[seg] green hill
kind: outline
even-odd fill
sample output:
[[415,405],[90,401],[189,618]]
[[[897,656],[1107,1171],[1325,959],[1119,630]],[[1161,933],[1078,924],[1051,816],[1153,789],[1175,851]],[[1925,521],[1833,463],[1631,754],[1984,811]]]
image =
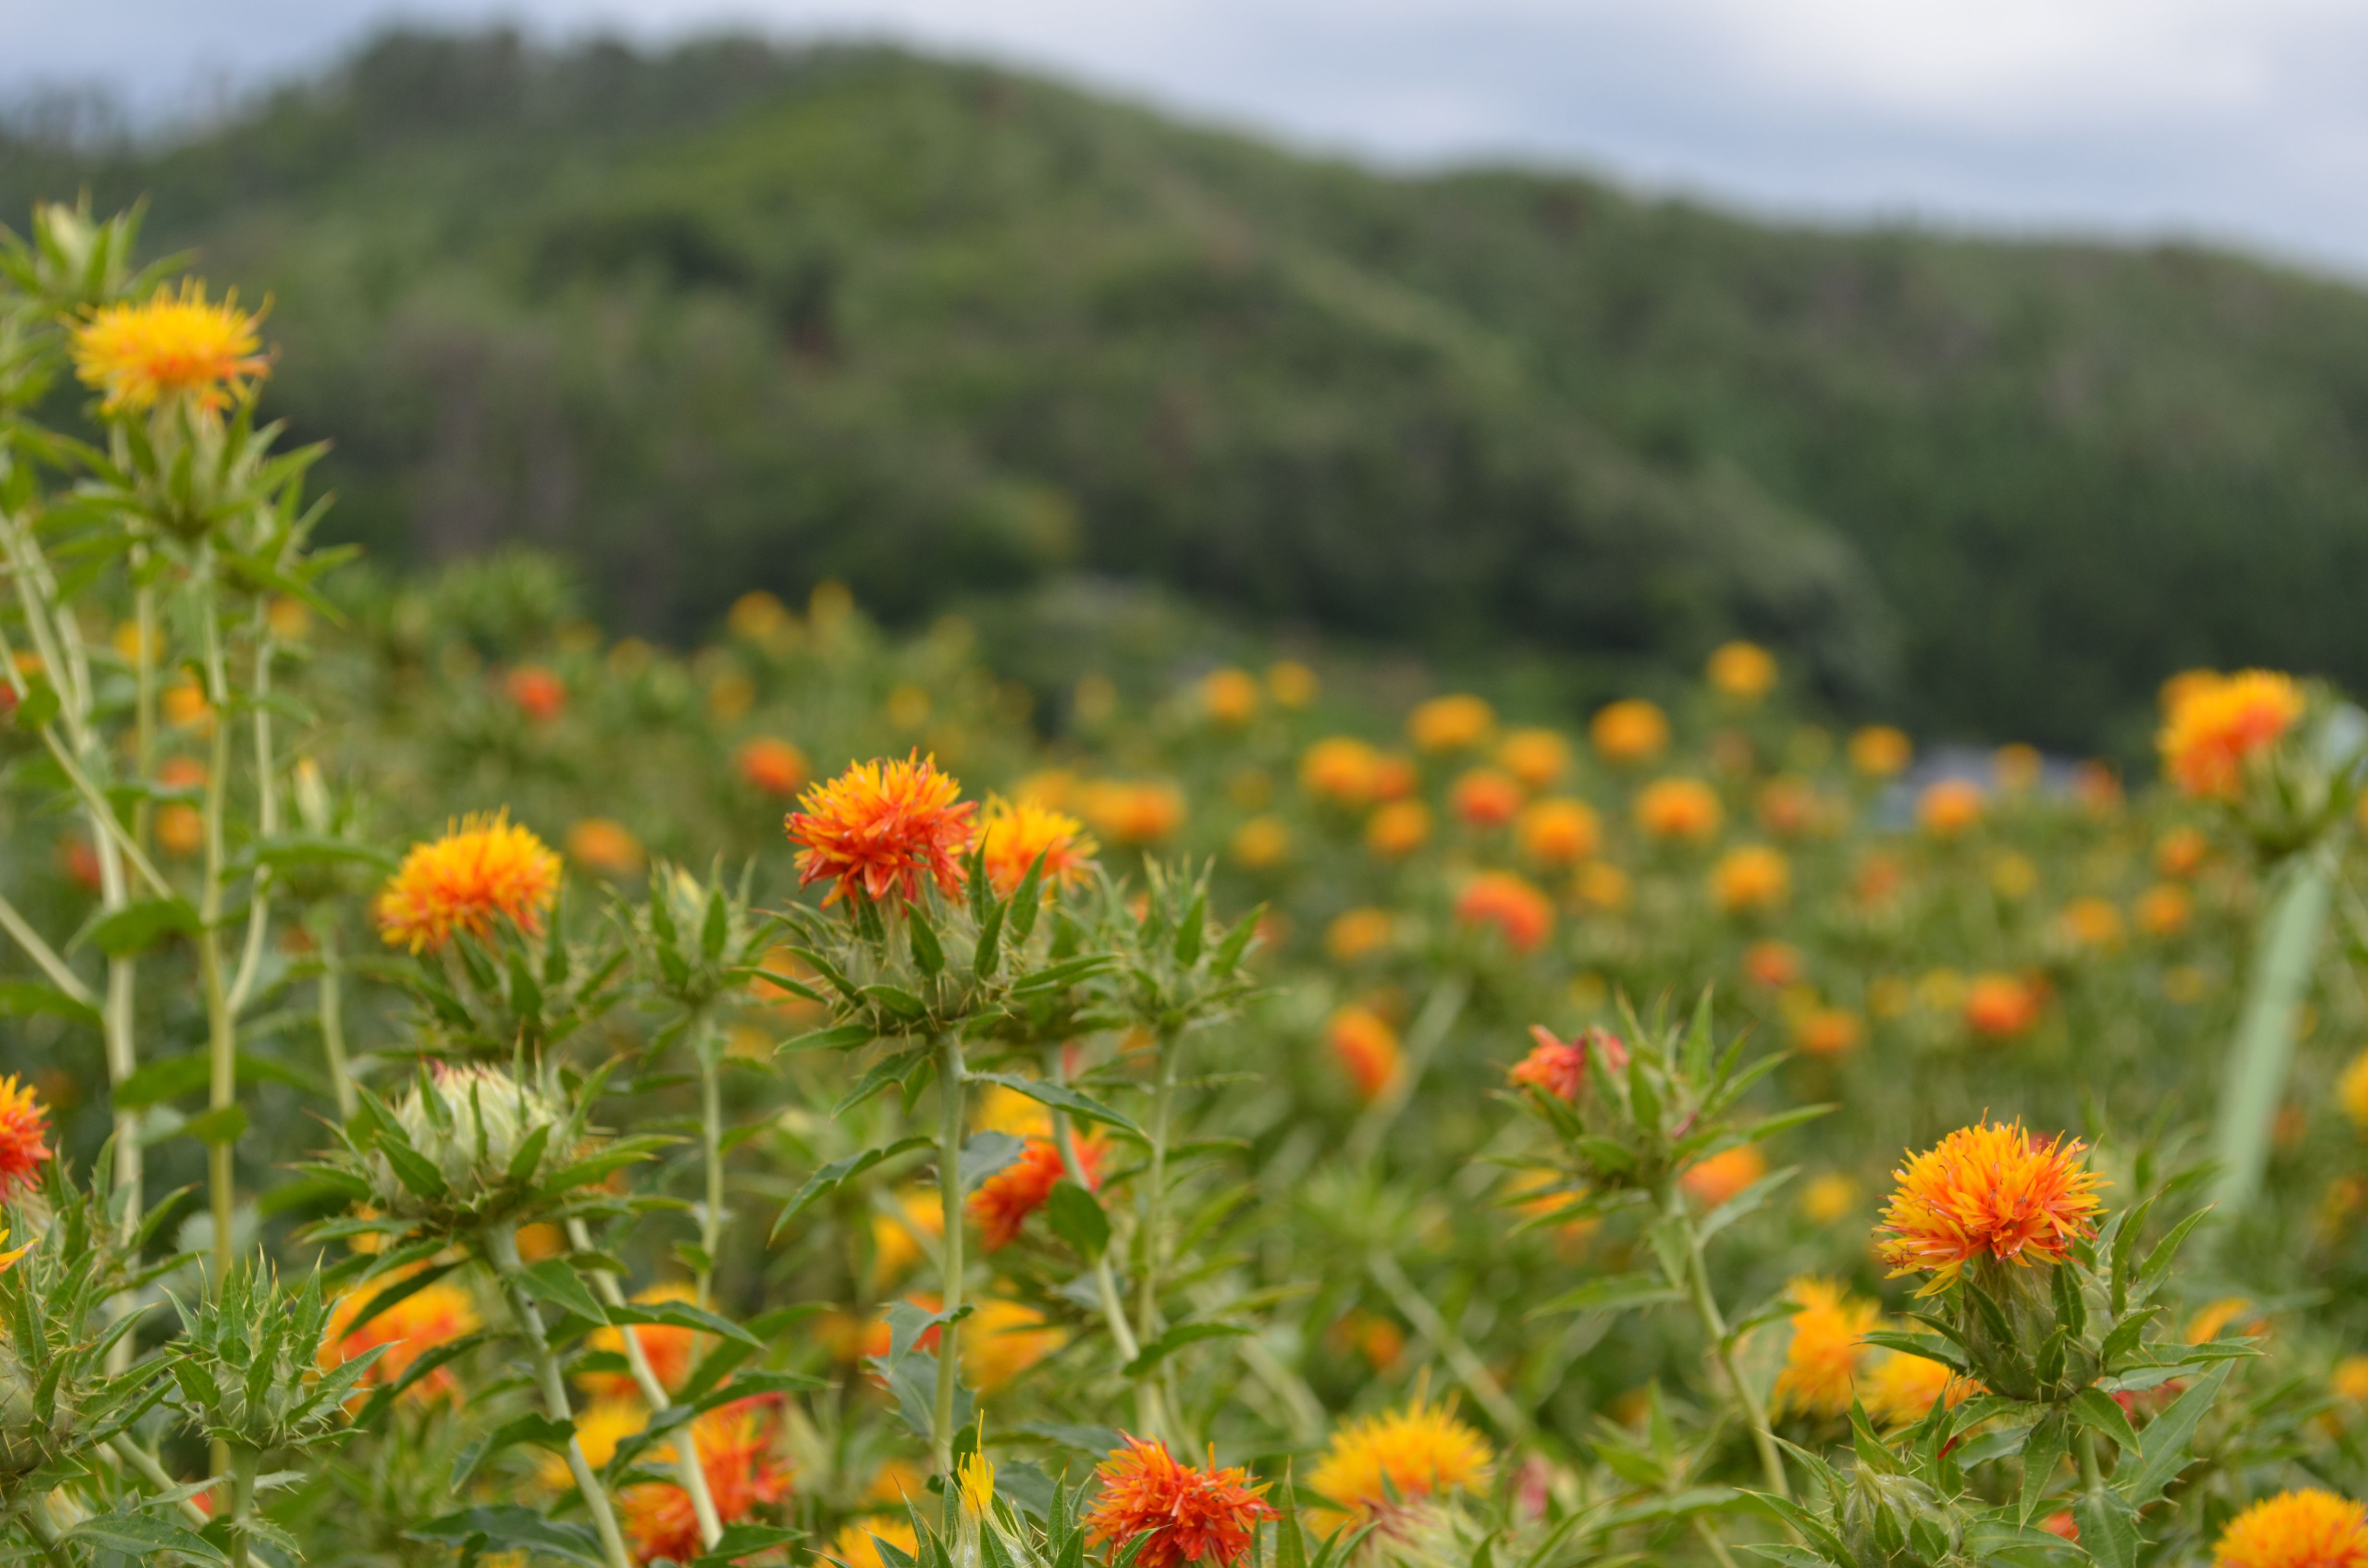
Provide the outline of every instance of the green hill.
[[1461,659],[1566,655],[1617,679],[1740,632],[1780,643],[1842,706],[1902,715],[1918,729],[2086,744],[2133,719],[2165,672],[2196,663],[2271,662],[2368,685],[2368,635],[2351,600],[2368,572],[2368,295],[2216,254],[1772,227],[1565,176],[1492,170],[1409,179],[1288,154],[1005,71],[868,49],[782,50],[723,40],[645,58],[609,45],[545,54],[506,36],[393,35],[330,75],[168,146],[108,151],[0,142],[0,212],[88,187],[103,203],[151,193],[155,243],[199,247],[210,275],[274,299],[275,406],[302,436],[333,435],[337,528],[386,557],[442,556],[512,537],[575,551],[623,620],[680,632],[757,584],[790,593],[835,575],[891,616],[1076,572],[1157,580],[1250,622],[1296,622]]

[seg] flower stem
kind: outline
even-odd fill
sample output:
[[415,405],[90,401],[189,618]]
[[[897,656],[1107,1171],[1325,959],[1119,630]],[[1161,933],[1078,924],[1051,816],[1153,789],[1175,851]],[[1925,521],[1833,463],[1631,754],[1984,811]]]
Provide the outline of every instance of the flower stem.
[[[1141,1233],[1137,1241],[1141,1278],[1138,1292],[1136,1335],[1138,1344],[1154,1343],[1164,1326],[1159,1301],[1162,1281],[1168,1253],[1167,1160],[1182,1040],[1179,1032],[1163,1031],[1158,1041],[1159,1067],[1154,1103]],[[1159,1421],[1172,1443],[1190,1448],[1166,1381],[1173,1367],[1172,1359],[1138,1383],[1138,1413],[1146,1426]]]
[[243,1442],[233,1448],[231,1458],[233,1487],[231,1504],[230,1554],[232,1568],[245,1568],[249,1560],[247,1520],[252,1511],[256,1480],[259,1466],[260,1451]]
[[1713,1348],[1713,1354],[1746,1420],[1770,1488],[1778,1497],[1790,1497],[1788,1479],[1764,1403],[1743,1375],[1736,1360],[1724,1318],[1713,1294],[1698,1231],[1689,1215],[1679,1210],[1679,1222],[1683,1225],[1688,1253],[1688,1290],[1693,1307]]
[[350,1120],[359,1105],[348,1062],[343,1024],[341,957],[334,912],[324,912],[315,937],[322,969],[315,987],[318,1027],[341,1119]]
[[[676,1466],[679,1482],[691,1503],[704,1547],[712,1548],[721,1538],[723,1526],[688,1426],[682,1441],[677,1444]],[[629,1369],[643,1400],[652,1412],[663,1410],[671,1403],[671,1394],[657,1379],[634,1325],[619,1325]],[[608,1306],[623,1306],[626,1300],[617,1278],[605,1270],[588,1269],[597,1291]],[[571,1244],[579,1254],[594,1252],[587,1227],[581,1219],[570,1219],[566,1224]]]
[[[213,722],[202,812],[204,855],[198,942],[200,975],[208,1022],[210,1059],[209,1112],[227,1111],[236,1101],[235,1018],[223,972],[220,937],[225,857],[223,818],[231,741],[225,717],[230,697],[215,595],[216,584],[208,552],[194,575],[205,682]],[[228,1278],[233,1260],[232,1229],[234,1206],[233,1140],[217,1134],[208,1140],[208,1171],[217,1282]]]
[[701,1130],[705,1178],[705,1200],[700,1221],[701,1249],[706,1260],[696,1276],[696,1298],[700,1308],[711,1311],[714,1264],[720,1251],[724,1216],[724,1178],[719,1055],[722,1042],[713,1028],[703,1022],[694,1026],[694,1050],[700,1074],[702,1114]]
[[[941,1242],[941,1312],[950,1318],[961,1309],[963,1277],[963,1197],[960,1157],[965,1120],[965,1068],[959,1032],[949,1029],[939,1040],[940,1138],[939,1169],[943,1232]],[[932,1450],[940,1473],[952,1483],[951,1449],[954,1427],[958,1324],[950,1321],[939,1340],[932,1424]]]
[[[1140,1342],[1127,1318],[1107,1246],[1094,1258],[1093,1274],[1099,1307],[1122,1366],[1132,1362],[1140,1352]],[[1093,1187],[1077,1152],[1073,1126],[1066,1113],[1055,1108],[1051,1111],[1054,1140],[1069,1179],[1090,1191]],[[1149,1435],[1168,1438],[1169,1426],[1158,1386],[1146,1381],[1137,1384],[1137,1422]],[[1066,1085],[1065,1068],[1059,1046],[1049,1052],[1048,1072],[1053,1082]]]
[[[524,1271],[512,1226],[503,1222],[485,1232],[487,1252],[513,1318],[530,1352],[547,1415],[553,1420],[573,1425],[573,1415],[560,1362],[545,1338],[539,1309],[521,1282]],[[633,1568],[620,1531],[612,1505],[584,1453],[580,1441],[571,1434],[565,1453],[569,1470],[591,1516],[609,1568]]]

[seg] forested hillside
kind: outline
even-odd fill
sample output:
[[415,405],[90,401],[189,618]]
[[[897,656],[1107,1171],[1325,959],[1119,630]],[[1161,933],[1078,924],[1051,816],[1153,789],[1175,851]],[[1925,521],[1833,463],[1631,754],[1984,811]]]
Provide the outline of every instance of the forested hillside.
[[1251,624],[1298,623],[1456,657],[1545,653],[1629,676],[1738,632],[1782,646],[1831,700],[1937,733],[2092,745],[2145,707],[2159,676],[2187,664],[2262,662],[2368,684],[2368,639],[2352,602],[2368,573],[2368,295],[2223,255],[1770,227],[1570,176],[1500,170],[1397,178],[1192,128],[1008,71],[865,49],[780,50],[726,40],[643,58],[609,45],[546,54],[505,36],[398,36],[234,120],[162,146],[108,150],[0,142],[0,213],[88,187],[102,205],[149,193],[155,245],[199,247],[210,275],[276,300],[268,332],[288,349],[272,396],[301,437],[335,432],[333,532],[394,560],[449,555],[513,536],[576,551],[623,623],[680,635],[752,585],[791,594],[836,576],[892,618],[1080,571],[1166,583]]

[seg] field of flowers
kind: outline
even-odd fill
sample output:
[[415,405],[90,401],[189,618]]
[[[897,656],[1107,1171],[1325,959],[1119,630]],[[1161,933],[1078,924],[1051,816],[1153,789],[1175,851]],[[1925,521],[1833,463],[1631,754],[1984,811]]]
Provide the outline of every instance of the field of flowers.
[[1050,738],[959,621],[891,638],[828,585],[799,609],[753,594],[690,655],[604,636],[551,562],[507,556],[404,583],[313,547],[306,463],[268,424],[264,323],[133,254],[136,222],[49,208],[0,257],[0,1520],[11,1556],[53,1562],[1104,1564],[1935,1564],[2368,1568],[2368,1055],[2354,712],[2331,692],[2274,674],[2188,672],[2166,684],[2159,783],[2009,747],[1945,777],[1893,728],[1839,733],[1803,718],[1768,652],[1729,643],[1684,701],[1515,717],[1460,693],[1387,710],[1351,667],[1185,668],[1148,697],[1081,669]]

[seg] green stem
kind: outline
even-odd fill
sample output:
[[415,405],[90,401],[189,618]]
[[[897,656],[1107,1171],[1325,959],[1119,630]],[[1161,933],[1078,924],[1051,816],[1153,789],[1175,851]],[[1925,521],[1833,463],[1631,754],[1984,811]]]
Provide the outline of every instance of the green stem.
[[[1141,1277],[1138,1292],[1136,1335],[1139,1345],[1154,1343],[1166,1325],[1159,1303],[1169,1250],[1167,1163],[1182,1042],[1180,1032],[1163,1031],[1158,1041],[1159,1066],[1154,1103],[1141,1235],[1138,1247]],[[1138,1415],[1144,1425],[1162,1431],[1171,1444],[1188,1450],[1191,1446],[1172,1382],[1175,1363],[1172,1357],[1138,1382]]]
[[1534,1428],[1529,1417],[1513,1402],[1463,1337],[1413,1283],[1392,1255],[1376,1247],[1368,1255],[1368,1271],[1404,1316],[1441,1352],[1459,1379],[1508,1437],[1520,1442],[1531,1437]]
[[2228,1053],[2214,1145],[2220,1174],[2214,1191],[2214,1207],[2224,1222],[2239,1215],[2257,1197],[2267,1164],[2276,1119],[2287,1083],[2294,1041],[2294,1017],[2308,988],[2330,898],[2333,880],[2332,853],[2322,845],[2295,855],[2279,873],[2276,892],[2261,924],[2243,1011]]
[[696,1292],[699,1307],[711,1310],[714,1264],[720,1251],[724,1220],[724,1176],[720,1071],[721,1040],[712,1027],[695,1024],[694,1045],[700,1074],[702,1115],[701,1130],[705,1180],[705,1202],[700,1221],[701,1248],[705,1260],[696,1277]]
[[232,1491],[230,1551],[232,1568],[245,1568],[249,1560],[247,1521],[252,1511],[256,1480],[259,1467],[260,1451],[246,1444],[238,1444],[232,1449]]
[[[1790,1498],[1788,1479],[1763,1401],[1744,1376],[1735,1358],[1726,1325],[1712,1290],[1699,1233],[1689,1214],[1677,1208],[1679,1221],[1684,1228],[1688,1256],[1688,1286],[1691,1303],[1712,1346],[1713,1354],[1747,1422],[1765,1476],[1772,1494]],[[1664,1204],[1665,1212],[1684,1199],[1673,1198]]]
[[[222,966],[219,931],[226,856],[222,825],[231,742],[225,717],[230,697],[210,553],[203,555],[192,586],[197,596],[204,673],[214,720],[203,805],[204,876],[200,893],[198,952],[208,1021],[210,1061],[209,1111],[225,1111],[236,1102],[235,1021]],[[217,1135],[208,1142],[208,1168],[217,1282],[227,1278],[233,1263],[232,1224],[234,1209],[233,1141]]]
[[[964,1130],[966,1074],[959,1032],[949,1029],[939,1040],[940,1133],[939,1168],[943,1231],[941,1241],[941,1312],[950,1317],[961,1308],[963,1278],[963,1197],[961,1170],[961,1151]],[[940,1335],[932,1424],[933,1454],[940,1473],[951,1485],[959,1324],[950,1322]]]
[[[723,1528],[689,1427],[686,1426],[683,1440],[676,1444],[676,1469],[680,1484],[691,1501],[703,1545],[712,1549],[721,1539]],[[620,1330],[631,1375],[651,1412],[666,1409],[673,1397],[657,1378],[634,1325],[621,1325]],[[625,1296],[616,1277],[602,1269],[586,1269],[606,1305],[625,1306]],[[579,1253],[594,1253],[587,1227],[581,1219],[570,1219],[566,1225],[572,1246]]]
[[[539,1309],[520,1281],[525,1269],[517,1249],[514,1228],[505,1222],[487,1230],[484,1238],[489,1259],[498,1278],[512,1316],[529,1350],[547,1415],[572,1427],[574,1418],[560,1362],[545,1338]],[[610,1568],[634,1568],[620,1533],[610,1500],[585,1456],[579,1440],[571,1435],[565,1454],[569,1469],[591,1517]]]
[[[267,839],[279,831],[278,778],[272,736],[271,711],[267,702],[271,685],[272,641],[268,632],[258,637],[254,667],[255,707],[252,721],[256,800],[256,832]],[[271,906],[272,871],[268,865],[258,864],[254,869],[243,955],[230,990],[229,1004],[233,1014],[244,1010],[260,970]]]
[[341,960],[334,912],[321,922],[316,937],[322,971],[315,986],[318,1026],[341,1119],[350,1120],[358,1108],[358,1096],[350,1074],[343,1024]]
[[[158,1460],[128,1436],[101,1444],[101,1449],[120,1465],[133,1471],[159,1493],[171,1491],[180,1484],[165,1471]],[[184,1498],[176,1506],[184,1520],[201,1529],[209,1521],[209,1516],[192,1498]]]
[[[1142,1346],[1127,1318],[1107,1246],[1093,1260],[1093,1276],[1099,1304],[1122,1366],[1133,1362]],[[1052,1112],[1054,1141],[1069,1179],[1090,1191],[1094,1187],[1078,1154],[1073,1126],[1066,1113],[1055,1108]],[[1137,1423],[1144,1435],[1167,1439],[1170,1437],[1169,1423],[1158,1386],[1147,1380],[1137,1382]],[[1053,1082],[1065,1085],[1065,1068],[1059,1046],[1049,1052],[1048,1072]]]
[[57,1568],[72,1568],[73,1561],[50,1514],[48,1494],[30,1496],[23,1505],[19,1517],[50,1562]]

